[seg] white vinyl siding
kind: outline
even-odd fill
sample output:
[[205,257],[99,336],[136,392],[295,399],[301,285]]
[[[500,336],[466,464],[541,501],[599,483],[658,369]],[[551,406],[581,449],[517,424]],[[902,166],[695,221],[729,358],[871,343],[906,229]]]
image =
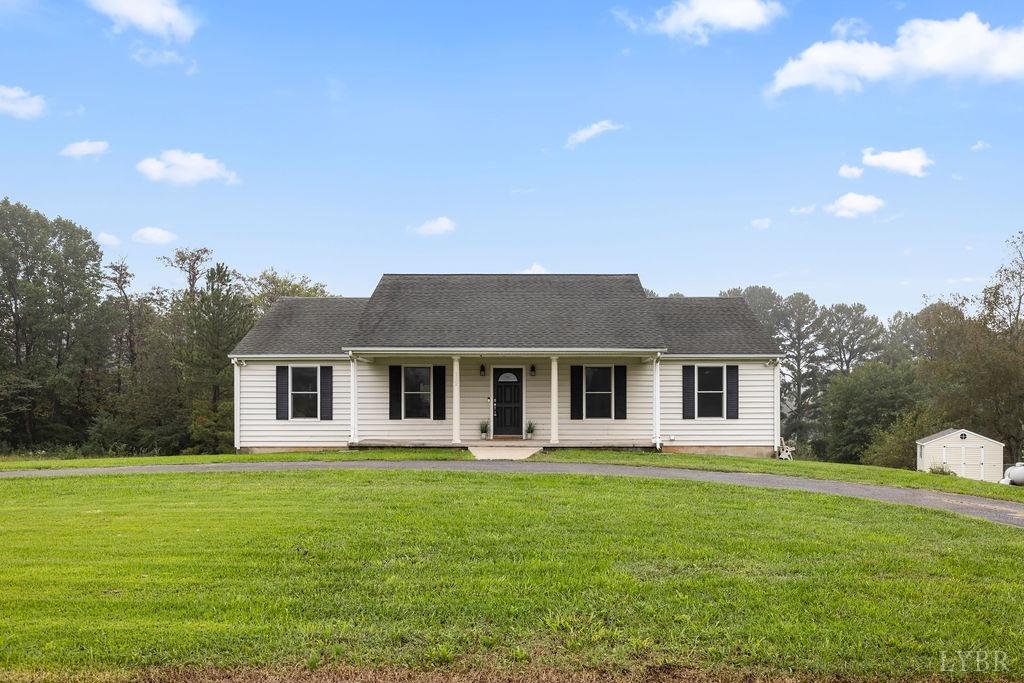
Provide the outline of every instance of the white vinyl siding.
[[[429,357],[411,358],[374,358],[372,362],[357,362],[358,418],[359,442],[394,442],[448,444],[452,443],[452,423],[451,419],[452,401],[452,381],[451,358]],[[389,369],[391,365],[414,367],[442,365],[446,366],[445,381],[445,394],[446,420],[435,420],[431,417],[392,420],[389,416]]]
[[296,420],[276,420],[276,365],[311,366],[310,361],[247,361],[245,366],[239,368],[239,448],[314,447],[346,447],[349,440],[349,363],[347,359],[318,361],[317,365],[333,365],[333,420],[304,419]]
[[[598,442],[605,440],[615,445],[628,445],[640,447],[651,447],[653,442],[653,362],[643,362],[639,359],[605,358],[585,358],[559,357],[558,365],[559,375],[559,442],[569,442],[576,440],[586,442]],[[618,420],[612,419],[570,420],[570,368],[575,365],[588,366],[604,366],[627,365],[627,418]],[[551,422],[549,417],[544,422]]]
[[[662,359],[661,364],[661,425],[662,441],[665,446],[751,446],[774,447],[775,415],[777,410],[775,396],[775,367],[762,360],[748,361],[725,359],[720,361],[675,359]],[[688,419],[682,419],[682,366],[687,365],[713,365],[738,365],[738,419],[724,419],[720,417]]]
[[942,467],[944,454],[947,469],[958,476],[973,479],[997,483],[1003,477],[1003,447],[997,441],[966,431],[966,438],[961,440],[959,431],[918,446],[917,469],[923,471]]
[[[661,433],[664,446],[738,446],[773,447],[775,426],[775,368],[760,360],[661,360]],[[653,439],[653,363],[636,358],[559,356],[559,445],[568,446],[575,444],[650,447]],[[359,443],[448,446],[452,443],[452,357],[423,356],[382,358],[357,363],[359,403],[358,408]],[[334,420],[276,420],[276,365],[311,365],[310,361],[249,361],[240,369],[239,447],[344,447],[349,441],[350,370],[347,358],[319,363],[333,365]],[[546,356],[508,359],[492,358],[482,359],[462,356],[461,361],[461,439],[463,446],[479,442],[479,422],[491,419],[492,368],[523,367],[524,426],[531,421],[536,425],[534,440],[541,445],[550,441],[550,358]],[[683,364],[735,364],[739,366],[739,419],[705,418],[682,420],[682,368]],[[627,365],[627,419],[570,420],[570,367]],[[389,419],[389,366],[445,366],[446,420],[421,419],[395,420]],[[986,471],[995,462],[1002,456],[986,459]]]

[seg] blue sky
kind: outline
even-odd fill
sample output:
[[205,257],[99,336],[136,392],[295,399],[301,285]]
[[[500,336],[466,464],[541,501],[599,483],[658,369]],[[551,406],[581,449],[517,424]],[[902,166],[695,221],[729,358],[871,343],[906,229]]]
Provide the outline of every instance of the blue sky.
[[660,293],[712,294],[732,285],[767,283],[784,294],[803,289],[821,302],[862,301],[879,315],[920,307],[924,297],[978,289],[1004,256],[1004,241],[1023,226],[1020,159],[1024,157],[1024,6],[1008,2],[817,2],[778,0],[467,3],[227,3],[208,0],[0,0],[0,192],[46,213],[70,218],[103,236],[107,258],[126,256],[142,287],[175,281],[154,259],[177,246],[209,246],[220,259],[247,273],[267,267],[313,276],[341,295],[366,295],[383,272],[516,272],[536,266],[551,272],[635,272]]

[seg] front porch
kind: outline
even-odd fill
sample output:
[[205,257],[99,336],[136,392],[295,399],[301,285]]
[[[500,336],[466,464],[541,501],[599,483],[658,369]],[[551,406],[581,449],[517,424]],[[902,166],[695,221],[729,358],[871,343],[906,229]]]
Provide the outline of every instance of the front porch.
[[656,448],[659,354],[650,352],[594,353],[575,352],[566,356],[506,353],[463,353],[441,356],[410,350],[407,354],[394,351],[353,351],[349,367],[351,447],[463,447],[483,445],[528,445],[540,448]]

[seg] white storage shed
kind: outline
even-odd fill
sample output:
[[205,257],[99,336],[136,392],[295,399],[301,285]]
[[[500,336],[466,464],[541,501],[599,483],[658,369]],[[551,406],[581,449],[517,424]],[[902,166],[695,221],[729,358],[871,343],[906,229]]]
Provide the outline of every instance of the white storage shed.
[[965,478],[997,483],[1003,478],[1003,454],[1004,444],[976,433],[964,429],[950,428],[917,440],[917,470],[928,471],[941,468]]

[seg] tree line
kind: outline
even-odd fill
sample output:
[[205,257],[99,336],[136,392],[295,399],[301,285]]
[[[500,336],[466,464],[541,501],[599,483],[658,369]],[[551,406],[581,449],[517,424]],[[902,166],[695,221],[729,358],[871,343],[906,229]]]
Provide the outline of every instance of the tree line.
[[800,455],[819,459],[912,468],[916,465],[915,439],[951,426],[970,429],[1004,442],[1007,460],[1020,459],[1024,435],[1024,231],[1008,240],[1008,255],[981,293],[975,296],[954,296],[934,301],[915,312],[897,312],[884,323],[861,303],[820,305],[802,291],[784,297],[765,285],[734,288],[720,294],[745,298],[757,317],[772,331],[782,351],[783,401],[783,435],[797,445]]
[[[217,261],[207,248],[179,249],[159,259],[183,283],[178,287],[135,291],[133,274],[124,260],[104,263],[100,248],[88,230],[65,218],[51,218],[6,198],[0,202],[0,453],[16,451],[80,452],[90,454],[225,452],[233,446],[233,377],[227,355],[254,322],[281,296],[328,296],[325,284],[268,270],[247,276]],[[954,424],[1003,440],[1010,458],[1018,458],[1024,439],[1024,232],[1010,239],[1008,259],[979,296],[939,299],[915,313],[899,312],[884,323],[858,303],[823,306],[802,291],[784,297],[765,285],[731,289],[721,294],[744,297],[760,320],[773,332],[783,353],[783,434],[804,457],[912,468],[915,438]]]
[[183,286],[136,292],[133,288],[134,275],[123,260],[104,264],[101,250],[88,230],[65,218],[52,219],[6,198],[0,201],[0,453],[16,451],[80,452],[90,454],[225,452],[233,448],[233,376],[227,355],[261,314],[280,296],[327,296],[326,286],[305,277],[286,276],[269,269],[250,277],[214,260],[209,248],[179,249],[159,261],[179,275]]

